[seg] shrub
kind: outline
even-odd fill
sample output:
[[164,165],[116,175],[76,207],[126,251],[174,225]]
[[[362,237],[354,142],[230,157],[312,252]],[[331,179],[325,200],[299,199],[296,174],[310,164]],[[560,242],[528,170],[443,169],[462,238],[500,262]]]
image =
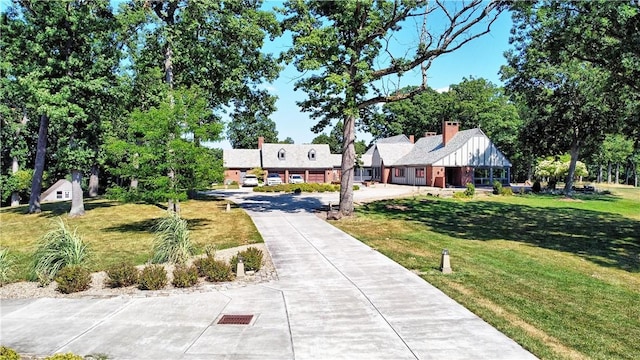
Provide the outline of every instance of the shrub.
[[540,193],[541,191],[541,185],[540,181],[536,180],[533,184],[532,187],[532,192],[536,193]]
[[44,360],[83,360],[83,357],[72,353],[67,353],[61,354],[63,353],[59,353],[48,357],[44,358]]
[[67,294],[83,291],[89,288],[91,281],[91,277],[89,271],[85,267],[78,265],[69,265],[61,269],[58,273],[55,279],[57,283],[57,290],[62,293]]
[[11,348],[4,346],[0,346],[0,359],[13,360],[20,360],[21,358],[19,354],[14,350]]
[[453,198],[459,199],[464,198],[468,198],[468,197],[465,192],[454,192],[453,194]]
[[163,266],[157,265],[146,265],[140,274],[138,288],[141,290],[158,290],[163,288],[168,284],[167,275],[166,271]]
[[260,270],[262,263],[263,258],[263,254],[261,250],[254,247],[250,247],[240,252],[239,251],[237,255],[233,256],[230,262],[232,271],[235,273],[237,272],[237,267],[239,256],[242,256],[244,265],[244,269],[250,271],[256,271]]
[[507,196],[512,196],[513,194],[513,189],[512,191],[511,187],[503,187],[501,190],[500,195]]
[[42,285],[46,285],[50,283],[61,269],[68,265],[82,265],[87,261],[88,257],[87,247],[81,238],[77,234],[75,229],[72,233],[64,223],[60,217],[57,227],[44,235],[41,239],[34,256],[33,272]]
[[500,195],[502,191],[503,187],[501,182],[497,181],[494,181],[493,186],[493,194],[498,195]]
[[13,272],[13,263],[14,263],[13,259],[9,256],[8,249],[0,249],[0,286],[2,286],[7,283],[8,283]]
[[232,274],[231,266],[225,262],[220,260],[217,260],[211,256],[206,257],[202,258],[197,261],[198,272],[207,279],[207,281],[215,282],[228,281],[232,280]]
[[464,192],[465,196],[469,197],[473,197],[475,193],[475,188],[474,184],[470,183],[467,183],[466,185],[466,189]]
[[194,266],[187,267],[183,265],[179,265],[174,269],[173,274],[173,278],[172,283],[175,287],[184,288],[193,286],[197,283],[198,279],[198,269]]
[[139,271],[133,264],[125,262],[111,266],[107,271],[108,278],[104,281],[106,285],[112,288],[127,287],[136,284],[138,281],[139,275]]
[[153,244],[154,255],[152,261],[154,263],[159,263],[170,262],[176,264],[184,264],[193,253],[194,249],[193,245],[190,239],[187,221],[181,218],[174,212],[170,212],[168,216],[159,221],[154,227],[155,232],[155,236]]

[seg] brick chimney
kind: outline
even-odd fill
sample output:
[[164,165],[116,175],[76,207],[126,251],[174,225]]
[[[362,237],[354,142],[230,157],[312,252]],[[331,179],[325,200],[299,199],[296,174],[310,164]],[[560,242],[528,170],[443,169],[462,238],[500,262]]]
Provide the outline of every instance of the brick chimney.
[[414,135],[410,135],[409,137],[409,141],[413,144],[415,140],[415,139]]
[[445,145],[455,136],[459,129],[459,122],[453,121],[443,121],[442,130],[443,141],[443,145]]
[[258,149],[260,149],[261,150],[263,146],[264,142],[264,137],[260,136],[259,138],[258,136]]

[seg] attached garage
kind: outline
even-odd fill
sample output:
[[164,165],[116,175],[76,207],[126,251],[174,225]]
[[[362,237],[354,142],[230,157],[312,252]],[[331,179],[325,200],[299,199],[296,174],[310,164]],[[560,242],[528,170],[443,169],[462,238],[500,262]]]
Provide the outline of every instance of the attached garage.
[[323,171],[309,171],[308,174],[307,182],[310,183],[325,183],[325,172]]
[[280,178],[282,181],[282,183],[287,183],[285,173],[284,171],[269,171],[269,174],[277,173]]

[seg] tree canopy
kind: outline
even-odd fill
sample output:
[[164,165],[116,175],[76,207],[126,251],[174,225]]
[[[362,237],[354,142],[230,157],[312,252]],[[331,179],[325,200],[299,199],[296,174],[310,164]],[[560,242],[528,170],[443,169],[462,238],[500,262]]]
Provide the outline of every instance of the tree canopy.
[[[507,54],[509,66],[502,70],[508,91],[526,104],[526,109],[533,114],[527,117],[526,130],[524,141],[537,155],[559,154],[569,151],[571,155],[571,163],[565,184],[565,194],[571,190],[575,167],[581,151],[601,141],[605,133],[619,129],[622,121],[628,114],[624,98],[617,96],[620,83],[609,69],[577,55],[574,49],[574,43],[582,43],[582,37],[590,38],[594,33],[583,34],[581,25],[596,19],[604,20],[601,12],[589,12],[592,2],[565,2],[544,1],[532,4],[522,4],[514,13],[514,35],[512,39],[517,48]],[[600,4],[613,12],[625,12],[629,9],[620,1]]]
[[[298,103],[302,110],[310,113],[312,118],[319,121],[314,130],[319,133],[333,120],[342,120],[344,125],[342,153],[340,211],[344,216],[353,213],[353,172],[356,160],[355,147],[355,126],[365,112],[370,112],[375,104],[406,99],[426,90],[427,69],[437,57],[455,51],[467,43],[489,32],[491,25],[502,10],[498,2],[485,2],[480,0],[432,3],[428,1],[403,2],[399,1],[341,1],[337,2],[292,0],[285,3],[283,26],[292,32],[294,46],[282,56],[285,60],[294,64],[299,71],[310,74],[296,82],[296,88],[307,92],[307,99]],[[398,93],[399,88],[388,89],[406,72],[421,67],[423,79],[411,92]],[[409,46],[396,41],[403,27],[415,24],[417,20],[423,24],[420,37]],[[426,19],[436,17],[445,23],[440,31],[428,28]]]

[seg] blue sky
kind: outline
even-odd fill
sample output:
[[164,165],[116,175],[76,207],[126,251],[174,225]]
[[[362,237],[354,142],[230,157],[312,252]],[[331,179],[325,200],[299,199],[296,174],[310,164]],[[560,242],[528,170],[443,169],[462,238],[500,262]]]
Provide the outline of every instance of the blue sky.
[[[428,71],[428,85],[435,89],[446,89],[449,85],[460,83],[464,77],[484,78],[498,85],[502,84],[498,74],[500,67],[506,63],[503,53],[511,47],[508,42],[512,21],[509,13],[503,13],[494,24],[490,33],[468,43],[453,53],[442,56],[436,59]],[[271,84],[265,84],[266,88],[279,97],[276,105],[278,110],[270,117],[275,121],[280,140],[290,136],[296,143],[310,143],[317,135],[310,130],[316,122],[310,119],[307,113],[302,113],[296,103],[307,98],[303,91],[294,91],[294,83],[302,75],[291,65],[284,69],[279,78]],[[291,41],[289,36],[285,36],[264,49],[269,52],[278,53],[287,49]],[[403,86],[420,84],[420,74],[418,70],[406,75],[402,81]],[[358,132],[357,137],[364,140],[368,143],[371,139],[370,135]],[[216,147],[230,148],[229,142],[216,143]],[[264,6],[270,8],[279,3],[278,1],[268,1]],[[329,133],[331,129],[325,129],[325,133]]]
[[[490,33],[472,41],[451,54],[444,55],[436,59],[428,71],[428,85],[435,89],[443,89],[460,82],[466,77],[484,78],[496,84],[501,85],[498,73],[500,67],[506,63],[503,53],[510,47],[508,43],[510,29],[512,24],[510,14],[504,12],[494,24]],[[301,91],[294,91],[294,83],[301,76],[292,65],[288,65],[282,72],[279,78],[272,83],[262,85],[279,98],[276,104],[278,110],[270,117],[275,121],[280,140],[289,137],[299,144],[311,142],[317,135],[310,130],[316,124],[306,113],[302,113],[295,102],[305,100],[305,93]],[[271,52],[276,55],[290,46],[290,36],[286,35],[264,47],[266,52]],[[402,81],[403,86],[420,84],[420,77],[419,70],[405,74]],[[275,1],[267,0],[263,7],[269,9],[275,6],[280,6],[281,1]],[[214,143],[213,147],[232,148],[227,140],[219,143]],[[10,4],[10,0],[0,0],[0,10],[4,10]],[[372,139],[368,134],[358,133],[358,139],[362,139],[368,142]],[[399,40],[408,43],[412,41],[410,34],[408,39]],[[112,0],[113,4],[122,0]],[[329,133],[331,129],[326,129],[324,133]]]

